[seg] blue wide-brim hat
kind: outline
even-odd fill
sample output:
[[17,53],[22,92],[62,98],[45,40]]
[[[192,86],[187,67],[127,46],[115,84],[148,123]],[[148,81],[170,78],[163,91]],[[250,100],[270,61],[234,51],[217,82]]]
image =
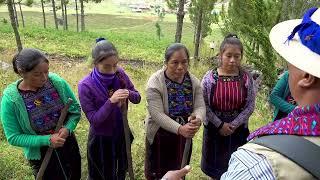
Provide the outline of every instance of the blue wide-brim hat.
[[310,8],[304,15],[302,19],[297,19],[285,21],[278,24],[273,27],[269,35],[270,41],[274,49],[287,61],[291,64],[300,69],[310,74],[320,78],[320,25],[320,9],[316,8]]

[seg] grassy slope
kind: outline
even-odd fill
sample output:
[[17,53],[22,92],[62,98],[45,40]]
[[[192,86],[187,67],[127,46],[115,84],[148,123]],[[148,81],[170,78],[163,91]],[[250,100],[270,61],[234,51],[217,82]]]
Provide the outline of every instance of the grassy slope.
[[[75,28],[72,23],[69,28],[72,31],[57,31],[51,27],[47,29],[43,29],[41,26],[41,13],[37,12],[25,12],[26,19],[27,23],[26,28],[20,30],[23,43],[25,47],[36,47],[45,51],[74,56],[88,56],[89,49],[90,49],[94,42],[95,38],[103,36],[111,40],[121,51],[122,56],[130,59],[134,58],[138,58],[150,61],[161,61],[163,51],[169,43],[173,42],[175,30],[175,23],[164,21],[161,26],[162,26],[163,36],[159,42],[155,32],[154,17],[150,18],[132,17],[114,15],[98,14],[91,14],[86,17],[86,23],[88,32],[74,33]],[[14,37],[11,31],[10,23],[6,24],[1,23],[0,28],[2,32],[0,42],[0,49],[8,48],[13,49],[15,45]],[[193,29],[191,23],[185,23],[183,35],[183,42],[192,50]],[[7,13],[0,12],[0,19],[3,17],[7,17]],[[70,21],[75,17],[70,17]],[[53,25],[49,20],[49,24]]]

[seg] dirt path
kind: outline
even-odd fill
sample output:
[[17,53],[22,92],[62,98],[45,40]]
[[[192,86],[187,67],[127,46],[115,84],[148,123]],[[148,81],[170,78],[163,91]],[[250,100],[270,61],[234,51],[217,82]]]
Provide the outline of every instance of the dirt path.
[[[139,59],[120,59],[120,62],[118,62],[122,65],[129,66],[134,68],[138,68],[147,67],[154,68],[152,67],[158,68],[162,66],[162,62],[151,62]],[[49,61],[54,61],[55,63],[59,62],[69,64],[77,64],[85,62],[88,59],[84,57],[70,57],[54,54],[52,55],[48,55],[49,59]]]

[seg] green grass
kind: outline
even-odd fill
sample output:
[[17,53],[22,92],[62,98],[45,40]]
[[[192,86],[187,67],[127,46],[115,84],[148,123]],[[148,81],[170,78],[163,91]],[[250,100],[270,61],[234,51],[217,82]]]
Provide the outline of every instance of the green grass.
[[[172,17],[162,23],[164,37],[159,41],[155,35],[154,20],[154,16],[147,16],[143,15],[133,16],[128,16],[104,14],[90,14],[86,16],[87,32],[75,33],[74,16],[70,15],[70,31],[66,31],[53,29],[52,17],[48,14],[50,28],[45,29],[41,27],[41,14],[38,12],[25,12],[27,27],[19,29],[24,46],[38,48],[46,52],[52,57],[56,57],[56,60],[50,61],[50,71],[58,73],[69,82],[76,95],[77,93],[77,84],[81,78],[90,72],[91,67],[87,61],[79,61],[81,60],[90,60],[90,52],[96,38],[102,36],[106,37],[115,44],[120,52],[120,56],[125,59],[139,59],[151,62],[162,63],[164,50],[169,43],[173,42],[175,31],[175,24]],[[144,179],[144,150],[145,139],[144,120],[146,113],[145,84],[150,75],[157,70],[160,66],[152,66],[136,67],[123,64],[123,66],[142,96],[141,104],[129,106],[129,123],[135,137],[133,144],[132,150],[135,174],[138,179]],[[0,179],[32,179],[31,171],[27,163],[22,154],[22,149],[8,145],[3,136],[1,126],[0,128]],[[0,22],[0,61],[10,62],[15,50],[15,44],[14,37],[10,24],[4,24]],[[250,129],[252,130],[265,124],[271,119],[271,113],[266,101],[266,93],[262,92],[257,96],[256,110],[250,120]],[[82,159],[82,178],[86,179],[87,174],[86,145],[89,125],[84,115],[75,130],[79,143]],[[202,140],[202,128],[194,139],[193,153],[191,163],[193,169],[189,176],[188,174],[188,179],[206,179],[206,176],[201,172],[200,167]],[[8,71],[0,70],[0,93],[11,82],[17,79],[17,77],[10,68]],[[206,61],[198,63],[192,63],[190,71],[200,79],[211,66]],[[192,52],[193,48],[192,44],[193,40],[193,26],[188,22],[184,24],[183,41]],[[212,54],[205,43],[201,49],[202,57],[206,57]],[[211,37],[218,40],[221,39],[221,33],[215,28]],[[2,12],[0,7],[0,21],[3,17],[7,18],[7,12]]]
[[[163,53],[168,44],[174,42],[176,24],[172,15],[167,15],[163,22],[160,23],[163,36],[160,41],[156,34],[155,22],[158,18],[154,15],[132,15],[96,14],[88,14],[85,18],[86,28],[87,32],[75,33],[76,29],[76,17],[73,15],[68,15],[69,25],[69,31],[63,31],[61,25],[58,32],[54,29],[53,16],[51,12],[46,13],[47,23],[47,29],[42,28],[42,13],[37,11],[26,11],[24,13],[26,28],[19,28],[22,41],[25,47],[36,47],[52,54],[60,54],[73,57],[87,57],[94,42],[95,38],[103,36],[114,42],[121,53],[122,57],[128,59],[142,59],[148,61],[161,62],[163,58]],[[9,23],[5,24],[0,21],[0,34],[2,38],[0,40],[0,49],[8,48],[12,49],[15,48],[15,40]],[[183,28],[182,43],[185,44],[192,53],[194,48],[193,41],[194,27],[188,20],[187,15]],[[218,28],[213,25],[214,29],[212,35],[205,39],[205,42],[221,39],[221,34]],[[202,57],[212,56],[212,53],[207,44],[203,44],[200,49]],[[0,20],[4,18],[9,20],[7,11],[0,12]],[[19,13],[18,17],[21,19]]]
[[31,180],[33,178],[32,171],[29,165],[28,164],[27,159],[26,161],[23,154],[22,154],[20,149],[10,146],[5,142],[4,141],[0,141],[0,174],[0,179],[27,179]]
[[[153,16],[154,18],[156,15],[154,9],[151,8],[150,10],[144,11],[142,13],[138,13],[132,12],[130,8],[129,7],[124,5],[120,5],[116,3],[115,4],[113,0],[104,0],[99,3],[95,3],[90,1],[88,3],[84,3],[84,8],[85,14],[103,14],[118,15],[132,17],[137,17],[135,18],[141,17],[141,18]],[[22,4],[22,8],[23,12],[30,11],[38,12],[42,12],[40,0],[34,0],[34,2],[31,7],[26,6]],[[68,14],[76,14],[75,5],[74,1],[70,1],[67,5],[67,10]],[[166,13],[165,16],[165,21],[175,22],[176,21],[176,17],[174,13]],[[46,13],[52,14],[52,7],[51,1],[44,3],[44,9]],[[2,7],[0,4],[0,12],[7,12],[7,7],[3,5]],[[187,15],[184,22],[190,22],[190,21]],[[58,10],[57,12],[58,18],[60,15],[62,10]],[[56,1],[56,6],[60,6],[60,1]],[[79,11],[80,13],[80,4],[78,4]]]
[[[21,39],[25,47],[35,47],[43,50],[47,52],[70,56],[85,57],[89,56],[90,50],[94,43],[95,38],[103,36],[107,38],[115,44],[119,50],[123,58],[130,59],[142,59],[148,61],[152,61],[161,62],[163,58],[163,53],[168,44],[173,43],[175,32],[175,22],[166,22],[161,23],[163,34],[163,36],[160,41],[156,35],[155,22],[151,19],[145,19],[130,17],[126,17],[111,15],[106,15],[98,14],[86,16],[88,32],[74,33],[75,28],[71,22],[70,27],[70,31],[65,31],[61,30],[57,31],[52,27],[45,29],[41,27],[41,14],[37,12],[26,12],[26,28],[20,28]],[[15,41],[10,24],[4,24],[0,22],[0,33],[1,37],[0,44],[0,49],[9,48],[11,49],[15,48]],[[186,44],[188,48],[192,51],[193,47],[192,43],[193,39],[193,26],[189,23],[185,23],[182,42]],[[0,12],[0,17],[7,17],[7,13]],[[53,26],[52,22],[48,22]]]

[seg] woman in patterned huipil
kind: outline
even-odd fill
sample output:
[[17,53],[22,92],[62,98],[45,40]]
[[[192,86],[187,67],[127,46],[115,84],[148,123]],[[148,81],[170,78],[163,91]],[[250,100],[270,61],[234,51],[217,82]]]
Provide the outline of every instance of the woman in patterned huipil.
[[188,71],[189,61],[189,52],[185,46],[179,43],[174,43],[167,48],[165,54],[165,67],[152,75],[147,84],[147,103],[148,115],[146,119],[146,128],[147,134],[146,147],[145,170],[146,179],[150,180],[157,179],[161,179],[167,171],[172,170],[180,169],[186,138],[192,138],[197,132],[205,115],[205,108],[201,86],[199,80]]
[[243,56],[243,47],[241,42],[236,35],[229,34],[231,35],[226,36],[220,47],[219,60],[219,66],[217,69],[208,71],[202,81],[204,98],[206,106],[206,118],[204,122],[204,130],[201,167],[204,173],[212,178],[219,179],[222,174],[227,170],[229,158],[234,151],[240,146],[246,143],[246,138],[249,134],[248,125],[248,120],[254,109],[255,97],[253,81],[252,77],[248,72],[241,69],[240,62]]
[[[66,179],[81,179],[81,159],[78,145],[75,137],[73,131],[80,119],[81,113],[80,107],[70,87],[66,81],[56,74],[49,72],[49,62],[43,53],[36,49],[24,49],[13,58],[13,69],[22,78],[11,84],[4,90],[1,105],[1,118],[5,134],[9,143],[15,146],[23,147],[25,156],[29,162],[33,170],[34,176],[36,177],[46,152],[49,146],[55,148],[45,172],[43,178],[47,180]],[[64,122],[64,126],[60,129],[58,133],[54,132],[62,109],[68,100],[68,98],[72,98],[73,102],[68,111],[67,117]]]

